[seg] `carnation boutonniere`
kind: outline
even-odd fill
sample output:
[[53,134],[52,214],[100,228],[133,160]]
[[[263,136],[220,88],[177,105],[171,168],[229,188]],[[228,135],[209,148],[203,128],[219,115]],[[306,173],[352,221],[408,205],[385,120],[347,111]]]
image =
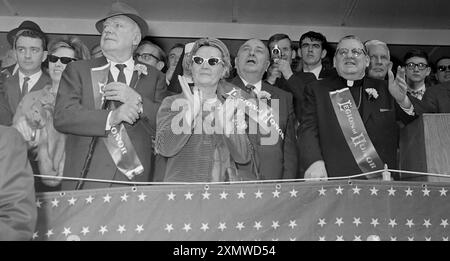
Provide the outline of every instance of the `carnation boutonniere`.
[[263,99],[270,100],[271,98],[271,94],[266,91],[261,90],[257,95],[258,100],[259,99]]
[[139,78],[142,74],[146,75],[148,74],[147,69],[148,68],[144,65],[139,63],[136,63],[134,68],[135,69],[133,70],[138,72],[138,76]]
[[372,88],[366,88],[365,90],[367,93],[369,97],[369,100],[373,100],[377,99],[379,95],[376,89]]

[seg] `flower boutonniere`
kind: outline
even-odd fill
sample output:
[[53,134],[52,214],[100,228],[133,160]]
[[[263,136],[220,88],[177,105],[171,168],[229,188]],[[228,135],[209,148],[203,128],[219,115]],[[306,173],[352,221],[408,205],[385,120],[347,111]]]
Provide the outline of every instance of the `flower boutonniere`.
[[372,88],[366,88],[365,90],[367,93],[369,97],[369,100],[373,100],[377,99],[379,95],[376,89]]
[[266,91],[261,90],[257,95],[258,99],[263,99],[270,100],[271,98],[271,94]]
[[136,63],[134,68],[135,69],[133,70],[138,72],[138,76],[139,78],[142,74],[146,75],[148,74],[147,69],[148,68],[144,65],[139,63]]

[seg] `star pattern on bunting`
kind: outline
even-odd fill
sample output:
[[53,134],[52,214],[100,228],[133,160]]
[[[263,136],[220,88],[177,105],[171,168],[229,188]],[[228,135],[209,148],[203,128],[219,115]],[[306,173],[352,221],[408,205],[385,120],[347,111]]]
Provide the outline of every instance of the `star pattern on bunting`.
[[142,193],[138,195],[138,201],[145,201],[145,198],[148,196],[142,192],[140,192]]
[[111,198],[113,198],[108,194],[106,194],[103,198],[103,202],[106,203],[106,202],[110,203],[111,202]]
[[255,198],[263,199],[262,198],[263,192],[259,191],[261,190],[259,188],[258,191],[253,194],[255,194]]
[[318,226],[319,224],[322,228],[325,224],[326,225],[325,219],[319,219]]
[[261,221],[255,221],[255,223],[253,227],[257,230],[261,229],[262,227]]
[[427,190],[429,189],[425,186],[425,188],[421,191],[423,192],[423,196],[430,196],[430,193],[429,195],[430,191],[431,190]]
[[273,198],[279,198],[280,192],[277,190],[276,190],[272,192],[273,196]]
[[51,202],[51,206],[54,207],[58,207],[59,201],[58,199],[54,198]]
[[202,223],[201,228],[200,228],[203,232],[207,232],[205,231],[209,230],[209,226],[208,223]]
[[240,192],[237,193],[238,199],[245,199],[245,196],[246,192],[245,194],[241,188]]
[[424,219],[424,223],[423,226],[425,226],[428,230],[429,226],[433,225],[430,223],[430,219]]
[[185,200],[192,200],[192,196],[195,195],[189,191],[187,192],[189,193],[184,194],[185,198]]
[[[52,196],[36,196],[37,211],[45,211],[77,214],[80,210],[89,209],[95,216],[100,209],[99,222],[93,224],[88,221],[90,217],[84,217],[77,223],[76,217],[58,226],[37,227],[32,236],[32,240],[72,240],[76,238],[86,240],[112,240],[134,239],[133,234],[139,240],[144,240],[157,231],[162,235],[161,240],[195,239],[195,234],[202,233],[201,241],[213,237],[217,240],[270,240],[275,241],[294,240],[305,240],[305,233],[314,239],[337,241],[374,241],[374,234],[380,240],[418,241],[443,240],[448,239],[448,216],[442,215],[449,212],[430,213],[426,211],[416,212],[417,204],[431,207],[432,199],[440,202],[438,206],[446,207],[447,186],[432,184],[379,183],[349,182],[347,183],[332,181],[324,186],[301,183],[292,185],[279,184],[231,185],[217,187],[209,184],[200,188],[189,184],[185,189],[179,186],[153,191],[144,187],[135,187],[132,191],[109,189],[102,192],[98,190],[49,194]],[[159,218],[165,218],[156,228],[152,226],[153,220],[148,217],[139,218],[140,223],[133,217],[127,218],[138,205],[142,210],[155,203],[162,206],[161,212],[174,211],[171,215],[161,214]],[[118,207],[122,220],[103,217],[101,212]],[[317,209],[316,213],[309,213],[307,218],[296,214],[300,208],[307,205],[312,209]],[[266,205],[271,212],[257,212]],[[383,205],[387,200],[391,204],[389,209]],[[289,203],[290,207],[273,208]],[[333,207],[333,211],[327,211],[324,207]],[[369,206],[377,210],[366,211]],[[228,208],[235,208],[231,212],[227,212]],[[129,210],[123,213],[122,208]],[[413,200],[404,200],[409,197]]]
[[297,197],[297,195],[298,191],[293,188],[290,192],[289,190],[290,196],[291,197]]
[[355,220],[351,223],[355,224],[356,228],[357,227],[363,222],[360,221],[360,217],[357,218],[356,217],[352,218]]
[[389,190],[388,191],[389,194],[387,195],[391,196],[395,196],[395,194],[396,190],[391,186]]
[[220,199],[222,199],[226,200],[228,195],[229,194],[224,191],[221,191],[223,192],[218,195],[220,195]]
[[414,227],[413,219],[407,219],[407,223],[405,225],[409,227],[410,229],[413,225]]
[[393,228],[397,225],[396,220],[394,219],[390,219],[389,223],[387,224]]
[[70,206],[71,204],[71,206],[75,205],[75,204],[77,200],[76,198],[72,197],[71,198],[67,200]]
[[84,235],[82,236],[86,236],[86,233],[87,235],[90,231],[89,232],[89,227],[82,227],[82,231],[80,233]]
[[94,197],[91,196],[93,195],[89,195],[89,197],[85,198],[86,202],[86,204],[92,204],[93,203]]
[[405,190],[406,196],[406,197],[411,196],[412,196],[413,190],[412,191],[410,187],[409,186],[407,190]]
[[136,225],[136,229],[134,230],[138,233],[142,233],[140,232],[144,231],[143,224],[139,225]]
[[226,228],[226,223],[224,222],[219,222],[219,224],[218,229],[221,230],[222,233],[227,227]]
[[173,229],[174,231],[173,225],[174,224],[166,224],[166,227],[163,229],[166,230],[169,234]]
[[183,228],[182,228],[185,232],[189,232],[192,228],[191,229],[191,224],[189,223],[187,224],[185,223]]
[[211,199],[208,197],[211,195],[208,191],[204,191],[206,192],[202,193],[203,199],[209,199],[207,200]]
[[370,195],[378,195],[378,191],[380,191],[374,187],[373,187],[370,189],[371,193]]
[[127,193],[125,193],[120,197],[122,202],[127,202],[128,198],[129,197]]
[[237,222],[236,228],[240,231],[245,228],[244,223],[245,222]]
[[271,226],[275,231],[279,226],[280,228],[279,221],[272,221],[272,224]]
[[322,187],[320,188],[322,189],[318,190],[320,196],[321,195],[326,196],[326,192],[327,190]]
[[118,225],[118,227],[116,231],[120,233],[121,234],[126,231],[125,225]]
[[336,219],[335,225],[336,223],[339,227],[343,224],[344,224],[343,218],[341,217],[337,218]]
[[175,195],[172,191],[168,194],[167,195],[169,202],[170,200],[174,201],[176,196],[176,193]]
[[334,190],[336,190],[336,195],[340,195],[338,194],[343,195],[343,188],[340,186]]

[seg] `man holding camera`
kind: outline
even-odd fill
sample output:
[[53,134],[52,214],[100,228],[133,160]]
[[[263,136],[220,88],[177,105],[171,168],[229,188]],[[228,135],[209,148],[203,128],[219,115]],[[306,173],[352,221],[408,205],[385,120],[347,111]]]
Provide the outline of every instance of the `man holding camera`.
[[303,71],[297,72],[292,72],[291,65],[293,56],[292,43],[291,39],[286,34],[275,34],[269,38],[268,45],[271,56],[271,65],[267,72],[267,82],[284,90],[290,92],[294,95],[294,107],[296,117],[299,123],[301,119],[303,96],[303,92],[306,85],[314,81],[335,75],[335,71],[326,69],[322,65],[322,60],[326,55],[327,52],[325,47],[327,43],[326,39],[322,34],[310,31],[302,35],[299,42],[300,47],[299,54],[302,58],[302,65]]

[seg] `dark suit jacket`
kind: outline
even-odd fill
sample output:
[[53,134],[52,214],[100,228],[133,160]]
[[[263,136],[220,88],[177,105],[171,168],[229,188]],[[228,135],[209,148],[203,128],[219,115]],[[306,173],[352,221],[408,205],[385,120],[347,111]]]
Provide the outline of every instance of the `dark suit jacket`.
[[410,97],[409,95],[411,101],[414,105],[415,111],[419,115],[423,113],[450,113],[450,83],[444,83],[427,88],[425,93],[421,101]]
[[[105,129],[108,111],[95,108],[91,76],[91,68],[99,67],[107,64],[106,57],[74,62],[68,65],[63,73],[56,100],[54,116],[55,129],[68,135],[66,143],[66,157],[64,169],[64,176],[71,177],[79,177],[88,151],[89,144],[93,136],[106,137],[107,133]],[[131,141],[144,168],[144,172],[132,180],[139,181],[151,181],[151,168],[152,138],[155,134],[156,128],[156,115],[161,102],[166,92],[165,75],[153,67],[147,66],[148,75],[142,74],[136,87],[136,91],[142,96],[144,112],[139,120],[133,125],[124,123]],[[103,141],[99,139],[96,146],[87,178],[93,178],[111,180],[128,180],[116,167]],[[83,188],[94,188],[111,187],[109,183],[86,182]],[[62,190],[75,189],[76,182],[63,181]],[[133,86],[137,79],[137,72],[135,71],[130,85]]]
[[27,159],[27,146],[20,133],[11,127],[0,126],[0,241],[6,240],[10,241],[15,240],[31,240],[36,225],[37,215],[37,210],[35,202],[35,195],[33,177],[32,171]]
[[8,103],[3,93],[0,92],[0,125],[10,126],[12,123],[12,117],[13,117],[12,113],[9,108]]
[[[305,102],[304,113],[299,130],[300,160],[306,170],[314,161],[324,160],[329,177],[353,175],[361,172],[346,142],[336,116],[328,92],[347,87],[344,78],[334,77],[311,83],[305,88]],[[400,119],[405,122],[412,120],[398,106],[388,91],[387,82],[367,78],[355,82],[355,86],[362,84],[361,106],[359,110],[364,124],[370,138],[382,161],[392,168],[396,167],[396,159],[399,129],[396,120]],[[369,100],[369,96],[364,90],[368,88],[375,88],[380,96],[373,100]],[[359,92],[351,92],[357,104],[359,99]]]
[[13,75],[14,69],[16,65],[17,64],[13,64],[13,65],[8,66],[0,69],[0,91],[3,87],[3,84],[6,80],[7,79]]
[[[314,74],[310,72],[306,72],[300,71],[302,72],[296,72],[287,80],[283,77],[277,79],[274,85],[280,88],[285,91],[292,93],[294,99],[293,99],[295,114],[297,121],[300,122],[301,120],[302,109],[304,102],[304,90],[306,86],[312,82],[317,80]],[[334,68],[329,70],[323,67],[319,75],[319,79],[323,79],[332,77],[336,76],[336,72]]]
[[[292,96],[291,94],[264,82],[262,82],[262,90],[271,94],[271,99],[279,99],[279,120],[278,124],[283,131],[285,136],[284,140],[279,137],[278,142],[273,145],[260,145],[260,134],[248,134],[249,138],[256,152],[258,169],[263,179],[287,179],[296,178],[297,170],[297,150],[295,141],[294,122],[295,118],[293,109]],[[232,83],[242,89],[245,88],[243,83],[239,76],[232,79]],[[250,168],[249,164],[243,165],[238,165],[238,169],[241,168],[246,169]]]
[[[13,115],[15,112],[19,103],[21,98],[20,95],[21,92],[19,84],[19,75],[17,72],[16,74],[10,77],[4,82],[3,86],[5,94],[5,98],[7,99],[9,108]],[[30,91],[35,91],[43,89],[46,85],[51,84],[51,80],[49,76],[44,72],[43,71],[41,76],[36,83],[32,88]]]

